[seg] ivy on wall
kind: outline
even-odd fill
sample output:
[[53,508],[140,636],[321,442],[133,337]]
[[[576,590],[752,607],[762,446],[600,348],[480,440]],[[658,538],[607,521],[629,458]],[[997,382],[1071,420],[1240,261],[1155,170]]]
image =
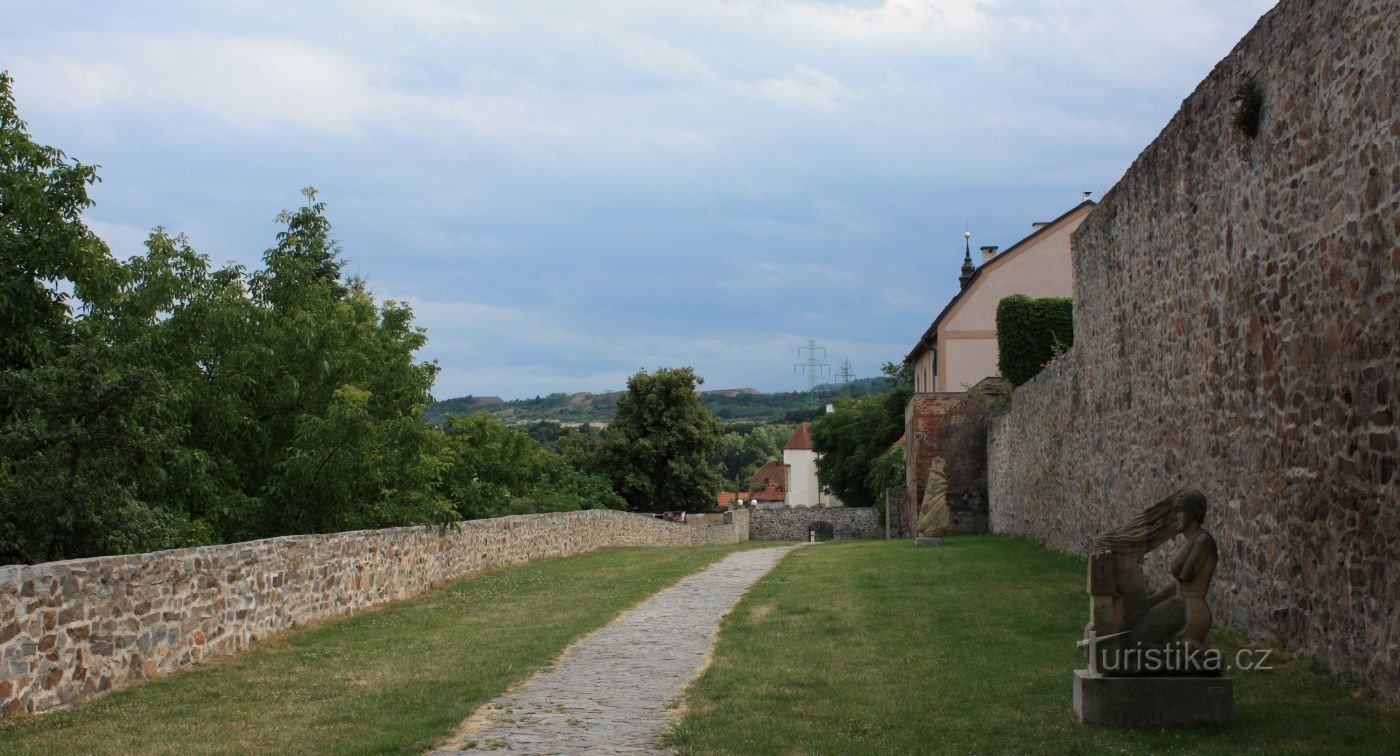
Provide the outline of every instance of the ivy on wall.
[[996,319],[998,347],[998,365],[1002,376],[1014,386],[1018,386],[1030,380],[1073,344],[1072,300],[1063,297],[1033,298],[1022,295],[1011,295],[1001,300],[997,306]]

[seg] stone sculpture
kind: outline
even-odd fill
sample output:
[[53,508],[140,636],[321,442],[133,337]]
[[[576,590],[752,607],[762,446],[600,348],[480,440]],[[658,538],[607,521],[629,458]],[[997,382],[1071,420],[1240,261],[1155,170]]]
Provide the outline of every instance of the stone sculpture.
[[941,458],[935,457],[931,465],[921,503],[916,542],[920,545],[940,545],[952,519],[946,499],[947,485],[945,470],[945,461]]
[[[1208,648],[1205,637],[1213,621],[1206,597],[1219,560],[1215,538],[1203,526],[1208,505],[1202,492],[1184,488],[1142,512],[1120,527],[1097,537],[1089,564],[1087,590],[1091,597],[1090,617],[1081,646],[1085,647],[1089,668],[1076,673],[1075,707],[1082,721],[1121,724],[1179,724],[1228,721],[1232,714],[1232,689],[1229,679],[1221,677],[1223,664],[1220,654]],[[1172,583],[1151,594],[1142,567],[1145,556],[1179,534],[1184,542],[1170,564]]]

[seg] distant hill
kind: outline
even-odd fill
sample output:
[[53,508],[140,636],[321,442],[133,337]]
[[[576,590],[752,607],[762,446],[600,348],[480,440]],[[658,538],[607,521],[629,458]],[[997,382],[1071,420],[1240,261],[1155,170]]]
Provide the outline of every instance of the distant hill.
[[[891,387],[884,378],[870,378],[850,382],[843,387],[831,384],[819,386],[812,392],[786,392],[766,394],[752,388],[723,389],[699,392],[701,401],[722,421],[767,422],[797,422],[814,418],[824,411],[825,404],[843,396],[865,396],[887,393]],[[531,399],[503,401],[497,397],[464,397],[442,400],[427,407],[422,416],[424,422],[441,424],[447,415],[486,412],[513,426],[541,421],[565,423],[606,423],[611,421],[619,392],[601,393],[580,392],[572,394],[556,393]]]

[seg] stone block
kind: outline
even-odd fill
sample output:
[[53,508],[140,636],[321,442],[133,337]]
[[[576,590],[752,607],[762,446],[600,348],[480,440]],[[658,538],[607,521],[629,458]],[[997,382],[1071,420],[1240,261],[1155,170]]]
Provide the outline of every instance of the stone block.
[[1233,685],[1230,677],[1112,677],[1093,675],[1087,670],[1076,670],[1074,674],[1073,705],[1077,718],[1082,724],[1124,727],[1155,727],[1229,723],[1233,717]]
[[915,542],[916,546],[921,547],[935,547],[942,546],[945,540],[941,537],[916,537]]

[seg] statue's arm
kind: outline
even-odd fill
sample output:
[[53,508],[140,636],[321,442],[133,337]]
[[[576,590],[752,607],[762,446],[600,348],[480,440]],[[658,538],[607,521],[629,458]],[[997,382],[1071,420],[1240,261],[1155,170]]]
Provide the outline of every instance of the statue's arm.
[[1214,547],[1213,539],[1207,534],[1202,533],[1192,540],[1185,559],[1177,576],[1179,580],[1188,582],[1194,579],[1206,563]]
[[1167,599],[1177,595],[1177,586],[1175,582],[1157,591],[1147,598],[1148,605],[1155,605]]

